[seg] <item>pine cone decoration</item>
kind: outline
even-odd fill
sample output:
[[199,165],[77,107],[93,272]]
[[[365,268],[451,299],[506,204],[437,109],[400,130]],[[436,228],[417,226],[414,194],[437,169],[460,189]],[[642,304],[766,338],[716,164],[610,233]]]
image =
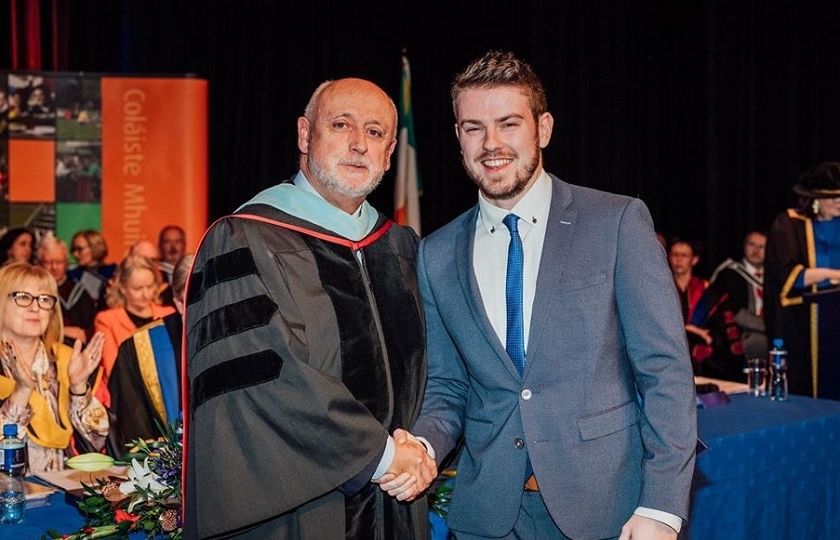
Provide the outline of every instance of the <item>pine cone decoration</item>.
[[178,525],[178,520],[179,516],[177,511],[172,509],[168,509],[160,514],[159,519],[161,527],[164,532],[170,532],[176,529]]
[[120,491],[119,487],[122,482],[110,481],[102,486],[101,491],[102,494],[105,499],[111,502],[117,502],[129,497]]

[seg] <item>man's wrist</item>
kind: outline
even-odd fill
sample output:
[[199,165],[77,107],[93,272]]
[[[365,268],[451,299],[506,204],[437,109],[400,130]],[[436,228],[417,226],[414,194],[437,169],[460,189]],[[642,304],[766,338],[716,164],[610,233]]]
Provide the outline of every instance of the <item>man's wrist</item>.
[[371,479],[376,480],[385,474],[390,468],[395,456],[396,452],[395,442],[392,436],[389,435],[386,442],[386,445],[379,463]]

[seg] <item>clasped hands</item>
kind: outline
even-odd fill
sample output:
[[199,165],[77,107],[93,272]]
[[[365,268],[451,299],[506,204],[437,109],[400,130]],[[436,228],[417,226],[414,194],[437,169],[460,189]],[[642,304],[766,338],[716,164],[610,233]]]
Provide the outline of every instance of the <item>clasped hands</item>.
[[437,469],[435,461],[428,452],[424,444],[407,431],[398,428],[393,434],[395,445],[395,455],[388,472],[373,482],[378,484],[383,491],[400,501],[412,501],[425,491],[431,483],[437,476]]
[[[81,395],[86,391],[88,378],[99,365],[105,338],[103,332],[97,332],[83,351],[81,340],[76,339],[68,365],[68,375],[71,392]],[[15,382],[15,388],[28,393],[32,392],[36,384],[36,373],[33,367],[33,360],[26,360],[22,354],[19,346],[12,338],[4,342],[5,354],[0,355],[3,367]]]

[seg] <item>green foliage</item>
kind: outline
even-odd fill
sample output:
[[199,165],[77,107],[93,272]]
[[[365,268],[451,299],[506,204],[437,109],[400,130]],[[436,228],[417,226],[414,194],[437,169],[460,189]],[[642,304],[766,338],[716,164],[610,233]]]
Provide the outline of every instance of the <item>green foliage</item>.
[[428,493],[429,506],[431,511],[439,517],[444,519],[447,517],[453,488],[452,483],[452,478],[440,484],[434,491]]
[[66,536],[49,529],[41,540],[64,538],[68,540],[126,539],[133,534],[145,534],[147,539],[182,540],[181,511],[181,464],[182,448],[177,423],[164,427],[157,425],[164,437],[154,441],[132,440],[133,450],[122,457],[123,461],[131,464],[126,479],[109,480],[97,479],[95,487],[83,484],[86,497],[77,503],[80,511],[85,517],[85,525],[77,532]]

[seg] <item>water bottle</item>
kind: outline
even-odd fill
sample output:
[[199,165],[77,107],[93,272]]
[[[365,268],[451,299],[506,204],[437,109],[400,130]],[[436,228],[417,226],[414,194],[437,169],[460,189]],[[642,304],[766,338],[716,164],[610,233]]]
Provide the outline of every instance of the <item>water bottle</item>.
[[784,343],[782,339],[776,338],[773,342],[773,348],[769,353],[769,360],[771,372],[770,383],[770,396],[773,401],[783,401],[787,399],[788,395],[787,366],[787,352],[784,348]]
[[2,458],[0,465],[0,524],[12,524],[21,522],[24,515],[26,503],[23,480],[26,467],[26,456],[25,443],[17,437],[17,424],[4,424],[3,429],[3,438],[0,442],[0,447]]

